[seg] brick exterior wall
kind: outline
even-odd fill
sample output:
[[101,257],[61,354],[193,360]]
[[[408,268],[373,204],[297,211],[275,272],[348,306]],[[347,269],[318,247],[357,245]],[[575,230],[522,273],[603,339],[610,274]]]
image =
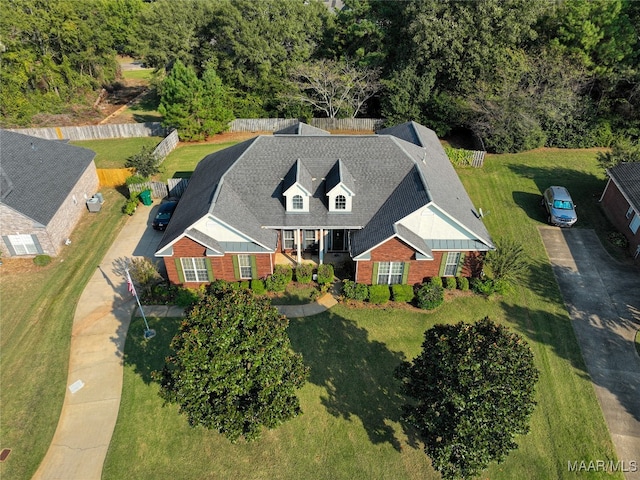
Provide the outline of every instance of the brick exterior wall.
[[629,242],[629,252],[633,255],[640,244],[640,227],[634,236],[629,226],[633,218],[633,214],[627,219],[626,214],[630,206],[629,202],[626,200],[614,182],[610,181],[601,202],[602,207],[606,215],[609,219],[620,232],[625,235]]
[[[433,252],[434,260],[415,260],[415,251],[409,246],[397,238],[393,238],[371,251],[371,260],[357,262],[356,277],[355,281],[359,283],[372,284],[373,263],[390,261],[397,262],[409,262],[409,272],[407,280],[408,284],[421,283],[431,277],[439,276],[441,262],[443,257],[448,252]],[[469,277],[478,275],[481,268],[481,253],[472,251],[470,252],[465,252],[465,262],[462,270],[461,275]]]
[[70,237],[73,230],[83,214],[89,214],[86,204],[86,198],[90,198],[99,190],[99,181],[96,170],[95,163],[92,161],[56,213],[49,224],[46,228],[52,243],[58,254],[66,239]]
[[[4,205],[0,205],[0,236],[20,234],[31,235],[36,235],[44,253],[54,257],[58,254],[65,241],[71,234],[82,214],[88,213],[86,205],[85,194],[89,197],[96,193],[99,185],[95,164],[92,161],[46,227],[34,227],[32,220],[20,213]],[[10,253],[2,240],[0,246],[3,255],[9,256]],[[74,194],[77,202],[73,201]]]
[[[173,245],[173,257],[164,257],[164,261],[168,276],[171,283],[185,286],[191,288],[197,287],[201,283],[191,282],[181,283],[179,277],[175,262],[175,258],[192,257],[206,257],[206,248],[191,239],[185,237],[181,239]],[[213,275],[215,279],[219,279],[229,281],[236,281],[233,265],[233,254],[228,254],[222,257],[207,257],[211,262]],[[272,254],[251,254],[256,256],[257,277],[263,278],[271,274],[273,261]]]

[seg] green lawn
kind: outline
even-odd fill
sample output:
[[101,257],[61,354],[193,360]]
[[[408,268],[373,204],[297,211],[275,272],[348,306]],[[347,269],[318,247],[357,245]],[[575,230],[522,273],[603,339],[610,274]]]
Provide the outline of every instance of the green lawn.
[[192,144],[181,144],[169,154],[162,164],[161,180],[165,181],[169,178],[186,178],[190,177],[198,162],[209,154],[236,144],[238,142],[230,142],[217,144],[208,143]]
[[[488,156],[483,169],[460,169],[460,175],[476,205],[485,211],[487,226],[494,237],[511,236],[522,241],[531,260],[531,271],[525,283],[506,296],[489,299],[473,295],[458,296],[431,314],[409,309],[377,308],[349,308],[341,304],[319,316],[291,320],[289,331],[294,349],[303,355],[312,372],[309,381],[300,393],[304,414],[274,431],[266,432],[260,442],[231,444],[215,432],[189,428],[174,406],[163,406],[149,371],[160,368],[179,319],[150,319],[159,336],[146,343],[135,333],[127,338],[123,395],[118,421],[103,473],[104,479],[135,478],[271,478],[368,479],[437,478],[414,435],[399,422],[399,407],[404,401],[390,373],[403,358],[412,358],[419,353],[423,330],[438,322],[474,321],[487,315],[519,332],[531,344],[541,376],[537,391],[538,405],[531,421],[531,433],[518,439],[519,446],[502,465],[491,465],[482,478],[503,479],[535,479],[578,478],[578,474],[568,471],[568,461],[615,460],[615,453],[537,228],[546,218],[538,204],[541,191],[551,184],[566,184],[579,206],[580,226],[599,227],[607,226],[596,202],[605,180],[596,165],[594,151],[544,151],[514,155]],[[623,478],[621,474],[589,472],[588,478]],[[136,319],[130,332],[142,331],[141,320]]]
[[6,259],[0,269],[0,294],[1,300],[0,323],[0,360],[2,367],[0,374],[0,436],[2,448],[11,448],[12,452],[6,461],[0,464],[0,477],[4,480],[22,480],[31,478],[46,453],[57,425],[66,389],[71,328],[76,304],[85,286],[126,220],[120,209],[124,198],[114,190],[103,190],[105,202],[101,211],[95,214],[85,213],[71,237],[72,243],[46,267],[33,268],[31,259]]
[[162,141],[163,137],[136,137],[132,138],[107,139],[99,140],[75,141],[69,143],[74,145],[86,148],[96,152],[95,162],[97,168],[123,168],[126,160],[130,156],[138,152],[144,146],[155,146]]
[[142,69],[123,70],[122,73],[123,78],[133,80],[141,80],[150,81],[154,70],[151,68],[146,68]]
[[311,303],[311,297],[314,293],[319,291],[316,285],[307,285],[294,283],[290,283],[284,292],[272,295],[271,301],[273,305],[301,305]]

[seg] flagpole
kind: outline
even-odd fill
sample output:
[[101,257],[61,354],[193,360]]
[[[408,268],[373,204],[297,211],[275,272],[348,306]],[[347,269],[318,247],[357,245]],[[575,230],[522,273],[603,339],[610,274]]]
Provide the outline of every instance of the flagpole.
[[144,333],[144,337],[147,339],[153,338],[156,333],[154,329],[150,329],[145,315],[134,285],[131,279],[128,269],[125,269],[126,274],[127,278],[127,282],[128,290],[133,294],[136,299],[137,303],[146,327]]

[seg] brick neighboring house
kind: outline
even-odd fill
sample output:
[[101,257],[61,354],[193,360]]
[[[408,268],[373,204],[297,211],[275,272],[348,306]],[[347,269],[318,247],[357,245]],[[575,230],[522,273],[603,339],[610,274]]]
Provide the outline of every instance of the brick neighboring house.
[[56,256],[74,228],[82,213],[87,211],[86,200],[98,190],[99,182],[94,161],[95,153],[87,149],[70,145],[60,141],[47,140],[0,129],[0,230],[2,254],[11,256],[45,254]]
[[625,235],[629,242],[629,250],[636,258],[640,257],[640,163],[622,163],[607,170],[609,178],[604,191],[600,199],[603,208],[607,216],[618,230]]
[[419,124],[412,122],[381,130],[376,135],[334,135],[302,123],[270,135],[260,136],[209,155],[198,164],[157,249],[156,256],[163,257],[171,283],[193,286],[216,279],[233,280],[263,278],[272,273],[274,264],[284,262],[298,263],[310,259],[317,263],[331,262],[340,257],[355,261],[355,281],[363,283],[416,283],[433,276],[472,276],[478,272],[483,253],[494,248],[489,235],[434,132]]

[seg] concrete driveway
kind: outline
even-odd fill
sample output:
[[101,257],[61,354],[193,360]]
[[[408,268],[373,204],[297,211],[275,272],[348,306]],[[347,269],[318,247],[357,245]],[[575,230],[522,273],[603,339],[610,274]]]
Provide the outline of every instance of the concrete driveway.
[[613,260],[603,248],[594,231],[585,229],[561,229],[553,227],[540,227],[540,232],[566,305],[569,311],[576,336],[615,447],[620,465],[627,479],[640,479],[640,359],[634,347],[635,332],[640,328],[640,272],[637,268],[620,264]]
[[[73,323],[66,394],[57,428],[47,453],[32,480],[100,480],[104,461],[118,415],[123,377],[123,360],[124,344],[135,301],[128,292],[121,270],[122,259],[138,256],[151,257],[163,234],[149,228],[157,207],[150,208],[141,206],[128,221],[108,251],[85,288],[76,307]],[[159,316],[167,312],[150,312],[146,314]],[[143,332],[133,332],[139,336]]]

